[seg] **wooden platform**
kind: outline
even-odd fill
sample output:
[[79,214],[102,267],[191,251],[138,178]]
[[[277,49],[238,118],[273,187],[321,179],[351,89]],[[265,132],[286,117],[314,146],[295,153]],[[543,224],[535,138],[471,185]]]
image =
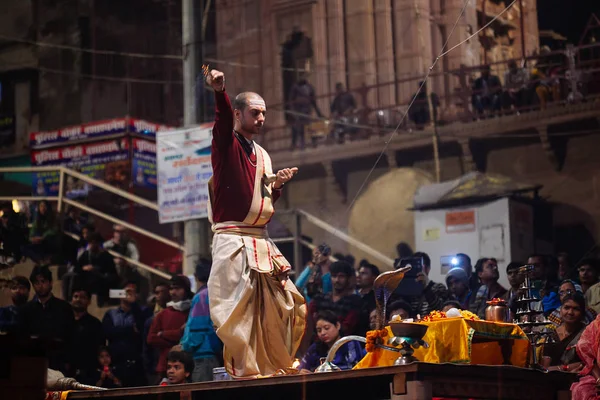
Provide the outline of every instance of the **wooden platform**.
[[545,373],[538,371],[508,366],[484,366],[416,363],[411,365],[305,375],[282,376],[262,379],[201,383],[173,386],[118,389],[99,392],[78,392],[69,394],[68,399],[118,398],[131,400],[138,399],[179,399],[182,392],[191,392],[191,398],[204,400],[215,399],[305,400],[328,399],[395,399],[402,400],[409,399],[428,400],[431,396],[442,397],[487,399],[542,399],[546,400],[570,398],[569,389],[572,382],[577,379],[575,375],[561,372]]

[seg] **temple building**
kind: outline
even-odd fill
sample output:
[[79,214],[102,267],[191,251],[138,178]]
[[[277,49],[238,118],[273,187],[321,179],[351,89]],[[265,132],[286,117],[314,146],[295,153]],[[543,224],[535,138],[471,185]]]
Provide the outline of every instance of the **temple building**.
[[[408,102],[418,83],[442,51],[445,42],[447,50],[462,42],[503,11],[510,2],[499,0],[470,1],[453,30],[464,4],[463,0],[290,0],[232,1],[217,1],[217,65],[228,72],[229,91],[254,90],[263,94],[269,105],[283,104],[292,85],[304,71],[308,72],[308,78],[321,98],[318,105],[327,110],[330,98],[327,94],[334,93],[336,83],[341,82],[350,90],[376,86],[365,95],[366,104],[372,108],[384,108]],[[536,0],[518,1],[478,35],[438,60],[433,70],[430,89],[442,97],[455,91],[460,79],[444,72],[453,71],[463,66],[470,67],[531,55],[537,52],[539,39]],[[271,117],[283,122],[283,115],[271,113]],[[497,75],[504,75],[502,70],[494,71]]]

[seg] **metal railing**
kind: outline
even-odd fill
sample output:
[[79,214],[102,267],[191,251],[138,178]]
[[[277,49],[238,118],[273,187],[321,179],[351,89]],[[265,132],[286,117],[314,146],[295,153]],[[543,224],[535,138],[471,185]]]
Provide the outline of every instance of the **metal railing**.
[[[116,224],[123,226],[128,229],[141,235],[157,241],[181,251],[185,261],[185,247],[179,243],[159,235],[93,208],[82,203],[68,198],[64,194],[64,186],[66,178],[70,176],[84,182],[89,185],[94,186],[148,208],[158,211],[159,208],[157,204],[96,179],[68,168],[60,166],[54,166],[50,167],[0,167],[0,173],[24,173],[59,172],[59,190],[57,196],[0,196],[0,201],[10,201],[14,200],[27,201],[40,201],[44,200],[57,202],[57,213],[60,215],[63,211],[64,204],[74,207]],[[171,275],[151,266],[129,258],[113,251],[109,250],[109,254],[122,259],[128,263],[156,275],[166,279],[170,279]],[[70,234],[66,233],[72,237],[76,237]]]
[[[25,201],[39,201],[44,200],[57,202],[57,212],[61,213],[65,204],[79,209],[116,224],[121,225],[134,232],[165,244],[181,251],[185,261],[185,247],[178,243],[98,210],[80,202],[67,198],[64,194],[64,183],[66,178],[70,176],[88,184],[104,190],[156,211],[160,210],[157,204],[96,179],[62,166],[52,167],[0,167],[0,173],[23,173],[58,172],[60,176],[59,181],[59,191],[58,196],[0,196],[0,201],[20,200]],[[306,221],[342,241],[362,251],[377,260],[382,265],[389,268],[393,268],[394,260],[375,249],[363,243],[313,215],[303,210],[279,210],[277,214],[290,215],[294,216],[293,236],[273,239],[277,243],[294,243],[294,257],[293,264],[297,272],[302,266],[302,246],[313,250],[315,245],[302,238],[302,221]],[[153,267],[109,250],[112,256],[121,258],[130,264],[163,278],[170,279],[170,275]],[[69,236],[78,239],[77,235],[65,232]],[[336,261],[335,257],[331,257],[332,261]]]
[[[496,61],[485,64],[491,67],[491,75],[498,76],[503,87],[497,98],[497,109],[493,110],[486,104],[484,114],[477,111],[474,98],[479,94],[473,87],[484,65],[468,66],[462,65],[458,68],[430,73],[428,94],[435,93],[439,104],[435,107],[431,106],[424,123],[417,124],[410,113],[402,120],[422,79],[422,74],[385,81],[374,84],[349,88],[348,92],[352,94],[357,105],[353,112],[341,118],[335,116],[319,118],[314,115],[307,117],[313,122],[305,127],[308,148],[312,137],[315,146],[320,145],[324,137],[326,145],[337,141],[366,139],[372,136],[389,135],[398,125],[399,133],[417,131],[434,125],[438,127],[447,126],[458,122],[467,123],[483,118],[508,115],[542,109],[548,109],[582,101],[593,101],[600,98],[600,43],[596,43],[518,59]],[[262,144],[271,154],[289,151],[291,142],[291,123],[277,126],[265,125],[265,136]],[[518,105],[506,95],[504,76],[512,61],[516,62],[520,70],[527,75],[527,90],[519,94]],[[299,115],[283,103],[268,105],[272,109],[284,112],[292,118]],[[317,100],[321,106],[334,100],[336,93],[317,94]],[[547,86],[544,91],[537,90],[541,81]],[[420,98],[411,110],[416,110]]]

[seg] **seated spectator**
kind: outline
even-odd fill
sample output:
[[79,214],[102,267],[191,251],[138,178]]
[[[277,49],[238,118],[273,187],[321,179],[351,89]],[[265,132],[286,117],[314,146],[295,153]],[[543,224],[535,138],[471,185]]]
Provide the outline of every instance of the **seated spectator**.
[[360,316],[361,302],[360,296],[354,294],[354,288],[350,286],[350,277],[354,274],[354,270],[346,261],[337,261],[332,264],[330,268],[333,286],[333,292],[326,294],[317,294],[309,304],[308,311],[308,318],[311,319],[312,326],[315,326],[317,313],[327,310],[334,312],[338,317],[343,331],[348,334],[355,334],[358,326]]
[[513,298],[517,297],[520,289],[520,287],[524,280],[524,275],[519,272],[519,268],[524,264],[520,262],[512,262],[507,265],[506,271],[510,287],[509,289],[502,298],[507,301],[510,302]]
[[94,225],[89,224],[82,227],[81,236],[77,246],[77,259],[88,249],[89,243],[89,237],[97,231]]
[[[77,261],[85,251],[89,250],[89,245],[88,240],[92,233],[95,233],[95,227],[92,225],[85,225],[82,229],[79,241],[74,245],[75,249],[75,259],[72,255],[66,257],[69,264],[68,270],[69,271],[62,276],[62,294],[64,299],[71,298],[71,296],[77,274],[75,271],[77,265]],[[71,249],[66,251],[74,252]]]
[[370,311],[369,316],[369,330],[373,330],[377,329],[377,309],[374,309]]
[[469,279],[466,272],[460,267],[451,268],[446,277],[446,283],[449,290],[454,299],[460,304],[460,309],[468,310],[475,297],[469,286]]
[[[580,285],[571,280],[564,280],[559,287],[558,294],[562,305],[566,296],[576,293],[583,295],[583,293]],[[548,320],[556,327],[560,325],[562,321],[561,316],[561,306],[555,310],[548,316]],[[596,312],[592,309],[587,306],[584,310],[584,324],[586,325],[593,321],[596,317]]]
[[192,377],[192,382],[200,382],[213,380],[213,369],[221,366],[223,346],[216,334],[210,315],[208,292],[207,284],[211,268],[211,264],[199,263],[196,268],[195,273],[197,292],[192,301],[190,312],[180,344],[185,352],[189,353],[193,356],[194,366],[194,371]]
[[19,320],[19,313],[21,309],[28,301],[31,287],[30,282],[26,277],[20,276],[15,276],[10,283],[11,299],[13,304],[5,307],[0,308],[0,334],[17,333]]
[[330,106],[331,119],[336,120],[341,120],[346,123],[346,124],[342,124],[338,123],[334,124],[332,133],[335,141],[339,142],[343,142],[344,134],[349,133],[353,133],[354,129],[346,125],[349,120],[348,117],[352,115],[356,109],[356,102],[352,93],[346,90],[341,82],[337,82],[335,88],[336,94]]
[[311,298],[312,297],[319,293],[327,294],[331,292],[332,288],[330,268],[331,262],[330,258],[331,252],[331,248],[326,244],[324,243],[313,250],[313,257],[297,279],[295,283],[299,291],[304,294],[307,303],[309,303]]
[[518,67],[516,61],[513,60],[508,63],[508,70],[505,74],[504,79],[505,90],[503,96],[503,107],[506,111],[510,111],[512,106],[518,112],[530,104],[528,84],[529,79],[526,69]]
[[577,354],[582,362],[583,368],[579,375],[579,381],[574,383],[571,387],[571,396],[572,400],[592,400],[597,398],[598,388],[598,384],[600,380],[600,317],[597,317],[591,324],[586,327],[581,335],[576,347]]
[[291,150],[296,149],[296,142],[302,151],[305,146],[305,128],[311,121],[311,113],[313,108],[321,119],[323,116],[316,102],[315,91],[313,86],[308,82],[306,73],[302,73],[299,80],[290,88],[289,103],[291,111],[292,129],[292,141]]
[[191,300],[192,294],[190,281],[186,276],[178,275],[171,278],[169,291],[171,298],[171,302],[167,303],[167,308],[156,315],[151,325],[147,340],[148,344],[158,349],[160,353],[156,369],[157,374],[164,377],[167,369],[167,356],[172,347],[178,344],[183,335],[191,304]]
[[[63,253],[66,263],[75,264],[79,256],[78,251],[83,231],[87,224],[87,218],[82,217],[78,209],[72,206],[68,211],[63,223],[63,232],[68,233],[63,236]],[[70,234],[77,236],[81,238],[78,240],[69,235]]]
[[469,305],[469,311],[473,312],[483,319],[485,318],[485,310],[487,307],[487,301],[497,298],[500,298],[506,294],[507,290],[498,283],[499,273],[496,259],[492,258],[482,258],[477,261],[475,268],[476,273],[481,283],[481,285],[475,295],[475,300]]
[[362,265],[359,269],[357,277],[357,294],[361,297],[362,303],[360,319],[358,330],[359,335],[365,335],[368,330],[369,324],[369,314],[372,309],[376,308],[376,304],[375,293],[373,289],[373,285],[375,280],[380,273],[378,267],[367,262],[366,264]]
[[119,388],[123,386],[120,378],[119,380],[119,371],[117,367],[112,364],[112,358],[108,347],[101,346],[97,353],[97,363],[99,367],[94,370],[89,374],[88,381],[90,385],[110,389]]
[[565,252],[561,252],[557,254],[558,268],[558,278],[562,281],[568,279],[576,279],[578,274],[576,269],[572,268],[572,265],[570,261],[569,254]]
[[535,67],[532,71],[530,79],[540,105],[541,110],[546,109],[548,101],[556,102],[560,101],[560,79],[558,76],[560,72],[561,66],[556,64],[556,60],[553,60],[551,49],[547,46],[543,46],[540,50],[540,56]]
[[117,271],[112,257],[101,247],[102,243],[102,237],[97,233],[92,233],[89,238],[89,243],[88,250],[84,251],[78,260],[74,271],[76,275],[76,279],[80,286],[87,288],[93,293],[97,294],[98,307],[102,307],[107,300],[108,296],[108,292],[111,286],[116,286],[118,279]]
[[[159,282],[154,287],[154,293],[153,298],[151,301],[153,313],[145,322],[144,325],[143,338],[147,338],[154,318],[158,313],[167,308],[167,303],[171,301],[169,293],[169,284],[165,282]],[[153,384],[159,381],[158,376],[156,374],[156,368],[160,352],[155,347],[148,345],[147,340],[143,340],[143,354],[144,368],[146,372],[148,384]]]
[[14,211],[11,203],[5,203],[2,207],[2,215],[0,219],[0,256],[4,256],[4,264],[13,265],[21,261],[22,257],[22,248],[27,244],[27,236],[25,231],[18,216]]
[[81,236],[83,228],[88,224],[87,218],[83,217],[79,210],[75,207],[70,207],[67,212],[67,214],[63,222],[63,231],[74,234],[78,236]]
[[542,349],[544,357],[550,357],[550,366],[562,366],[555,369],[574,371],[578,371],[581,367],[581,361],[576,350],[578,342],[585,328],[584,320],[585,316],[585,300],[582,294],[578,293],[573,293],[564,296],[561,308],[561,324],[556,328],[555,335],[556,343],[547,343],[543,345]]
[[479,289],[480,283],[477,274],[473,273],[473,269],[470,257],[463,253],[459,253],[455,255],[456,263],[457,264],[453,264],[453,267],[459,267],[463,269],[466,273],[469,281],[468,286],[471,291],[475,292]]
[[474,81],[473,85],[472,104],[479,117],[483,117],[487,114],[493,114],[500,110],[501,105],[500,100],[500,96],[502,92],[502,85],[497,75],[491,75],[491,69],[489,65],[482,66],[481,76]]
[[72,337],[69,361],[70,367],[70,376],[74,377],[81,382],[93,372],[96,367],[99,348],[105,345],[105,340],[102,328],[102,323],[96,318],[88,313],[88,309],[91,299],[91,294],[88,290],[81,288],[76,288],[73,292],[71,303],[75,318],[74,329]]
[[[135,261],[140,261],[139,251],[135,242],[129,235],[125,228],[120,225],[114,225],[113,238],[105,242],[103,246],[105,250],[111,250]],[[128,264],[125,260],[119,257],[114,257],[114,262],[116,266],[118,275],[124,280],[137,282],[139,286],[141,295],[144,300],[149,296],[150,286],[151,273],[145,270],[141,270],[137,266]]]
[[191,375],[194,373],[195,366],[191,356],[185,352],[181,351],[170,351],[167,356],[167,368],[166,377],[161,381],[160,386],[164,386],[171,385],[189,383]]
[[431,106],[434,116],[434,121],[437,120],[437,110],[440,104],[438,95],[432,92],[428,99],[427,90],[427,84],[422,82],[418,83],[419,92],[414,94],[414,102],[409,111],[409,117],[415,124],[417,129],[422,130],[425,126],[431,122],[430,101],[431,99]]
[[143,325],[148,316],[144,309],[137,302],[137,298],[136,289],[128,283],[124,287],[126,293],[126,297],[120,300],[119,307],[108,310],[105,314],[102,322],[104,334],[108,341],[108,347],[110,352],[113,356],[113,361],[119,372],[124,387],[141,386],[146,384],[142,363],[141,355],[142,351],[142,340]]
[[460,310],[462,309],[461,305],[458,301],[454,300],[450,300],[446,302],[445,301],[443,308],[442,307],[442,312],[446,312],[453,308]]
[[[532,265],[534,268],[532,272],[532,277],[533,293],[542,300],[538,303],[532,303],[531,307],[536,310],[541,311],[542,309],[546,316],[559,307],[560,307],[560,300],[558,294],[558,284],[548,277],[548,264],[547,257],[538,254],[534,254],[529,257],[527,261],[527,265]],[[516,305],[510,305],[513,312],[516,311]]]
[[53,255],[55,255],[55,250],[59,248],[56,221],[55,215],[53,210],[47,201],[40,201],[37,206],[37,210],[29,235],[29,240],[31,243],[26,249],[26,255],[35,262],[41,262],[46,263],[50,262]]
[[405,296],[397,290],[391,296],[390,301],[401,299],[410,304],[414,317],[418,314],[424,316],[435,310],[441,310],[444,303],[450,298],[450,294],[447,288],[442,284],[430,280],[428,276],[431,269],[431,262],[429,256],[425,253],[421,252],[417,252],[412,256],[422,258],[423,262],[423,270],[417,276],[417,280],[422,286],[423,290],[419,296]]
[[33,336],[53,342],[53,349],[48,351],[48,367],[52,369],[67,373],[68,351],[71,342],[74,326],[74,317],[72,309],[69,303],[56,297],[52,293],[53,279],[52,274],[47,266],[35,265],[29,277],[34,286],[35,297],[21,308],[19,314],[19,330],[24,338]]
[[386,308],[386,323],[390,324],[389,323],[393,317],[397,315],[403,320],[410,318],[413,314],[412,308],[410,304],[403,300],[397,300],[390,303]]
[[[316,326],[318,341],[311,345],[302,359],[298,369],[313,372],[320,364],[321,358],[326,357],[333,344],[342,337],[341,325],[335,313],[326,310],[318,313],[316,320]],[[366,355],[366,351],[358,341],[350,341],[342,346],[336,353],[332,362],[342,370],[347,370],[351,369]]]
[[579,262],[577,267],[578,272],[579,280],[584,295],[587,292],[589,288],[599,282],[600,262],[596,259],[592,258],[588,258]]

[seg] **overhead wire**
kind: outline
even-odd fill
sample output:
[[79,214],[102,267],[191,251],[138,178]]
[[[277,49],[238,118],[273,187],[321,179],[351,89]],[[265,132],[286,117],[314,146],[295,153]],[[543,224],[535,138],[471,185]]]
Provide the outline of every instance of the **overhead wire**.
[[[349,204],[346,210],[346,214],[351,210],[354,204],[364,189],[374,171],[377,167],[379,163],[386,153],[388,147],[406,118],[418,95],[422,90],[435,66],[441,57],[442,56],[438,56],[429,68],[422,81],[418,90],[414,95],[406,110],[405,111],[403,116],[390,136],[388,140],[386,140],[383,148],[372,167],[363,181],[352,200]],[[443,53],[455,29],[465,12],[470,0],[466,0],[463,7],[450,32],[442,48],[441,52]],[[511,5],[511,6],[517,1],[515,0]]]
[[110,50],[104,50],[85,48],[75,46],[45,42],[38,41],[14,37],[0,34],[0,39],[20,43],[27,44],[39,47],[55,48],[57,49],[101,55],[109,55],[135,58],[154,59],[163,59],[182,60],[184,59],[183,55],[169,54],[156,54],[146,53],[126,52]]

